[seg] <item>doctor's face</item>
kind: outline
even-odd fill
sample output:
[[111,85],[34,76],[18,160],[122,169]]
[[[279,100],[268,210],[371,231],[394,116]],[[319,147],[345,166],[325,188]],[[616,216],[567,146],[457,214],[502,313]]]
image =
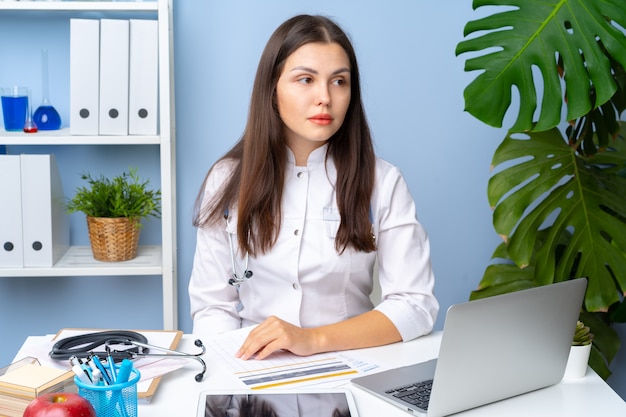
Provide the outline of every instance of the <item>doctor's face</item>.
[[300,151],[309,152],[321,146],[334,134],[339,130],[345,118],[351,97],[350,69],[349,58],[341,46],[335,43],[310,43],[302,46],[293,52],[286,60],[277,84],[276,97],[279,114],[283,122],[288,146],[296,153]]

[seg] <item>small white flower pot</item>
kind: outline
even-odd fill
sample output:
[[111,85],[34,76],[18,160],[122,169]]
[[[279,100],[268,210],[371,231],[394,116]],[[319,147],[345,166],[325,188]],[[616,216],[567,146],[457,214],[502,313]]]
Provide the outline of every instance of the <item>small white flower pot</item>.
[[571,346],[570,352],[564,376],[564,378],[580,378],[585,376],[587,371],[588,363],[589,358],[591,350],[591,344],[587,345],[579,346]]

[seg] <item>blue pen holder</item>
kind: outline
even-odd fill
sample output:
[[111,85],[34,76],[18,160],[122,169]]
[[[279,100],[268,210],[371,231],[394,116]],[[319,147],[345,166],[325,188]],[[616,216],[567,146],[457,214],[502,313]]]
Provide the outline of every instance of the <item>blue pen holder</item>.
[[[95,409],[97,417],[137,417],[137,384],[140,378],[140,372],[133,367],[127,382],[121,383],[113,383],[109,385],[102,385],[88,384],[81,381],[76,377],[73,380],[78,387],[78,394],[89,401]],[[119,366],[115,365],[115,371],[119,370]],[[106,371],[110,371],[110,367],[105,367]]]

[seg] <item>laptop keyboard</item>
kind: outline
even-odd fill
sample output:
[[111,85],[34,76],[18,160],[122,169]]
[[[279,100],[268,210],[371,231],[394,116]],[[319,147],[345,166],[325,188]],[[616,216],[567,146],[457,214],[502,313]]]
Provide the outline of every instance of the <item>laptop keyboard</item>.
[[386,391],[386,393],[391,395],[423,410],[427,410],[432,386],[432,380],[426,380],[418,383],[407,385]]

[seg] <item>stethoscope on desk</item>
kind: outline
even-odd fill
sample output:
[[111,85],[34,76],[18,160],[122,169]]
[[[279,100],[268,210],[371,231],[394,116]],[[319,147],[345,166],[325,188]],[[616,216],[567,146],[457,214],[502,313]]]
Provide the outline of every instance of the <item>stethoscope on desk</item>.
[[[206,372],[206,364],[200,356],[207,352],[205,347],[200,339],[196,339],[194,343],[197,347],[201,348],[202,352],[193,354],[172,350],[129,339],[111,339],[105,342],[105,347],[108,353],[121,353],[116,349],[110,347],[116,345],[135,346],[146,350],[140,349],[139,351],[129,350],[124,350],[123,352],[128,355],[128,359],[135,359],[143,357],[160,357],[172,359],[193,359],[199,362],[202,367],[202,371],[195,375],[194,379],[198,382],[202,381],[203,377]],[[168,353],[148,353],[150,349],[155,349]]]
[[[131,331],[103,331],[64,338],[55,344],[49,354],[52,359],[61,360],[75,356],[79,358],[88,358],[95,354],[101,356],[111,356],[116,362],[125,359],[135,359],[145,357],[160,357],[174,359],[192,359],[198,361],[202,367],[202,371],[194,377],[197,382],[201,382],[206,372],[206,364],[201,357],[207,350],[199,338],[193,343],[203,351],[194,354],[177,351],[148,344],[145,336],[139,333]],[[98,352],[94,350],[103,345],[106,351]],[[166,353],[150,353],[150,349],[158,350]],[[126,345],[127,349],[120,348]]]

